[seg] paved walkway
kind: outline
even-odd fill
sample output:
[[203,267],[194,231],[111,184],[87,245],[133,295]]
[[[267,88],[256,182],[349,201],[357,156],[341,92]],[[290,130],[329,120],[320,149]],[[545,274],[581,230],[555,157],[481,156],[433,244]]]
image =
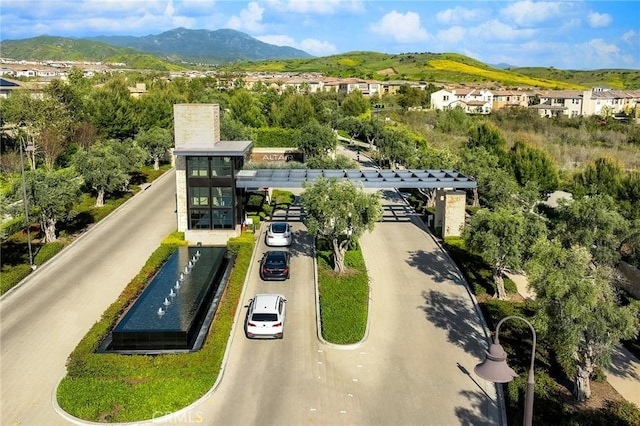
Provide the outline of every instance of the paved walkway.
[[[620,346],[614,350],[611,364],[607,370],[607,380],[612,387],[624,398],[640,407],[640,360],[622,346]],[[528,282],[526,276],[518,274],[506,274],[510,279],[514,281],[518,289],[519,294],[525,298],[530,299],[535,299],[535,294],[528,287]]]

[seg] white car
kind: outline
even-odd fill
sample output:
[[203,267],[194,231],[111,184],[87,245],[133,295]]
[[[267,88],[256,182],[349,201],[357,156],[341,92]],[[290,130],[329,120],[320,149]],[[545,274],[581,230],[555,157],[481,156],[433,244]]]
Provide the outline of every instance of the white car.
[[245,331],[247,338],[256,339],[268,338],[279,339],[283,338],[286,304],[287,300],[282,294],[256,294],[249,302],[247,306],[248,310],[245,326]]
[[291,228],[289,224],[285,222],[274,222],[270,223],[266,233],[265,242],[267,246],[275,247],[290,246],[292,243],[292,237]]

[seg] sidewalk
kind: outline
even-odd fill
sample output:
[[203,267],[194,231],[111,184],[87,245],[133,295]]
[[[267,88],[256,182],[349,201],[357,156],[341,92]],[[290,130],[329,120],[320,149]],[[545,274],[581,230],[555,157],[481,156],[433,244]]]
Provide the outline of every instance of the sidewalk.
[[[628,401],[633,403],[640,407],[640,360],[623,347],[619,346],[614,351],[612,358],[612,363],[607,370],[607,380],[612,387],[623,397]],[[526,299],[535,299],[535,294],[528,287],[528,282],[526,276],[518,274],[505,274],[517,285],[518,293]]]

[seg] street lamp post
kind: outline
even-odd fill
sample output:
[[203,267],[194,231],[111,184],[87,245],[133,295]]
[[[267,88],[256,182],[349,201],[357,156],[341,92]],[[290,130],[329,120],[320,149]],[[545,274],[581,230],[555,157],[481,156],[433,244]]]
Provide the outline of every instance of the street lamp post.
[[[25,178],[24,161],[23,156],[22,141],[19,142],[20,148],[20,152],[21,174],[22,179],[23,201],[25,213],[26,227],[28,248],[29,260],[29,264],[32,270],[36,270],[36,266],[33,261],[33,256],[31,243],[30,230],[30,224],[29,213]],[[32,144],[28,143],[25,149],[28,152],[33,152],[34,148]]]
[[485,360],[474,368],[475,373],[480,377],[495,383],[507,383],[517,376],[514,370],[509,367],[506,362],[507,355],[503,348],[499,342],[499,331],[503,322],[510,319],[518,319],[526,323],[532,332],[533,338],[530,368],[528,374],[525,396],[525,406],[523,426],[532,426],[533,410],[534,386],[534,368],[536,341],[536,333],[534,328],[530,322],[523,318],[518,316],[507,316],[498,322],[495,335],[494,343],[490,345],[488,352],[487,350]]

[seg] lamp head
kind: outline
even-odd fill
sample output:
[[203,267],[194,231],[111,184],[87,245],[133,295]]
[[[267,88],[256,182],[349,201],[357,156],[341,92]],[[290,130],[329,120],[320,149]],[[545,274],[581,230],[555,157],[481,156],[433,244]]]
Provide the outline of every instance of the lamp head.
[[474,371],[480,377],[486,380],[496,383],[506,383],[511,381],[518,376],[513,369],[508,366],[506,362],[507,355],[503,348],[500,344],[492,343],[486,353],[486,357],[483,362],[475,366]]

